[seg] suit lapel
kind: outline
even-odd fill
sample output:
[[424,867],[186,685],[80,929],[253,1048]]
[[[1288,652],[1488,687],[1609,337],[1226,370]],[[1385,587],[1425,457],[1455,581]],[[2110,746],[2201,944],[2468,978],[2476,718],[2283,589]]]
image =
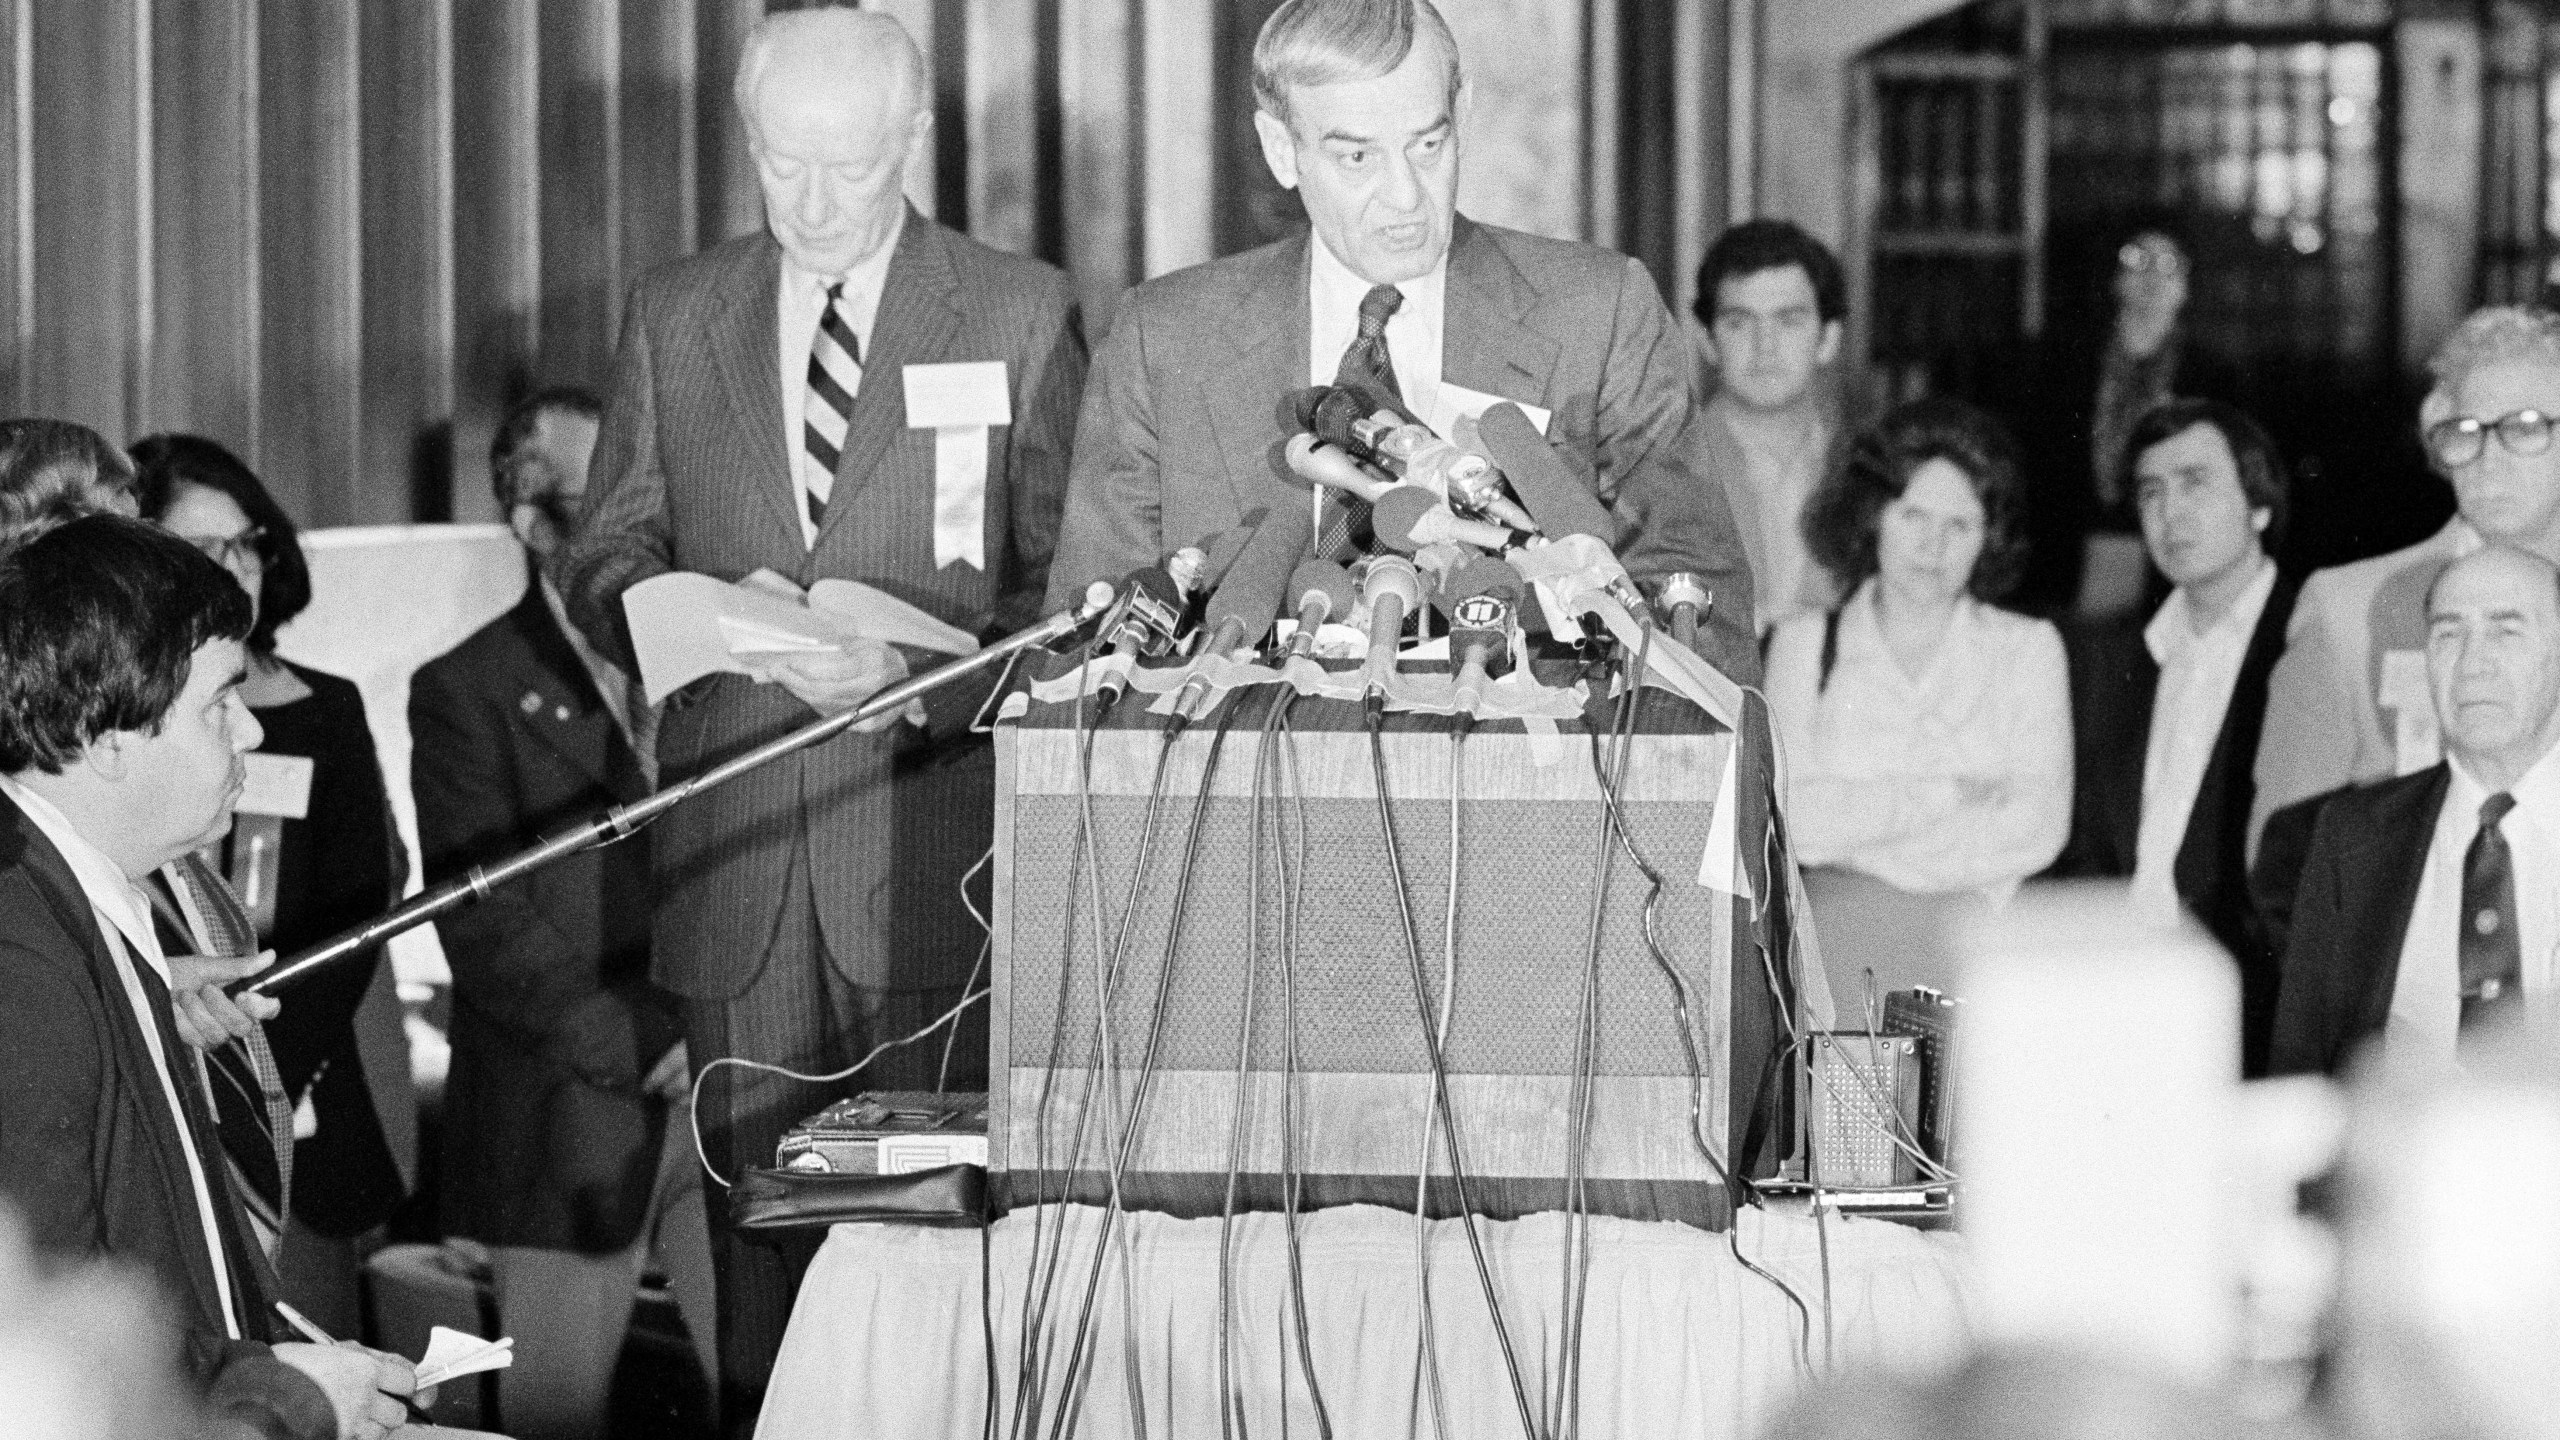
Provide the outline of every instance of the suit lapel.
[[614,749],[622,743],[618,728],[598,694],[591,676],[559,629],[538,591],[531,588],[510,618],[530,657],[529,673],[519,678],[530,685],[514,703],[520,730],[601,786],[621,794],[623,787],[615,785]]
[[2392,783],[2390,793],[2379,797],[2370,824],[2364,827],[2365,843],[2342,858],[2347,893],[2369,896],[2363,923],[2349,927],[2363,952],[2352,957],[2352,969],[2364,981],[2349,1023],[2341,1034],[2346,1042],[2381,1031],[2387,1023],[2405,937],[2420,886],[2438,815],[2450,789],[2450,767],[2442,761],[2431,769]]
[[[2232,833],[2235,817],[2243,826],[2255,802],[2253,772],[2267,705],[2269,677],[2284,648],[2290,620],[2302,584],[2299,576],[2279,573],[2248,644],[2173,867],[2176,889],[2194,905],[2242,852],[2224,841]],[[2236,838],[2245,845],[2245,829]]]
[[903,372],[907,365],[935,363],[945,358],[965,318],[957,279],[944,238],[932,224],[910,208],[884,280],[832,494],[820,537],[840,525],[906,427]]
[[1547,385],[1559,350],[1557,341],[1529,325],[1525,319],[1538,302],[1538,293],[1489,232],[1460,215],[1455,220],[1447,269],[1442,368],[1444,381],[1488,394],[1529,401],[1553,409]]
[[784,410],[780,393],[777,292],[780,282],[780,250],[768,235],[759,235],[757,244],[740,249],[739,258],[717,284],[725,320],[708,339],[738,426],[749,438],[745,456],[764,455],[765,461],[742,460],[741,468],[794,540],[799,539],[798,486],[783,439]]
[[1270,504],[1279,482],[1273,472],[1272,440],[1295,428],[1279,421],[1277,407],[1308,383],[1308,237],[1303,229],[1291,240],[1271,247],[1259,269],[1247,277],[1219,331],[1231,353],[1224,375],[1204,379],[1203,390],[1227,479],[1240,516]]

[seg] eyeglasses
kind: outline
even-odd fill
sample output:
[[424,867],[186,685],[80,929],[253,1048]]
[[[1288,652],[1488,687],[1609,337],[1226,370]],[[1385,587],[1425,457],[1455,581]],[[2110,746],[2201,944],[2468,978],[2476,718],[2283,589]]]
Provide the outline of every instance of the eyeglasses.
[[2489,421],[2465,415],[2440,422],[2426,430],[2425,441],[2432,459],[2447,469],[2468,465],[2481,457],[2492,432],[2506,452],[2519,456],[2539,455],[2552,448],[2554,425],[2560,425],[2560,416],[2526,408]]
[[227,568],[236,563],[251,562],[263,563],[264,558],[259,548],[266,535],[265,527],[253,526],[232,536],[186,536],[180,537],[214,562]]

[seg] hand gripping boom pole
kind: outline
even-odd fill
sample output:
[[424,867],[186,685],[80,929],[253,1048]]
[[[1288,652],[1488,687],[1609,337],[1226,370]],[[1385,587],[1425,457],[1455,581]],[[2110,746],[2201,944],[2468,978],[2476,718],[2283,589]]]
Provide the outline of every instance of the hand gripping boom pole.
[[242,992],[266,994],[285,987],[328,964],[379,945],[390,938],[485,897],[492,889],[572,854],[629,836],[659,815],[695,795],[782,756],[821,743],[866,720],[897,711],[919,697],[996,665],[1027,649],[1050,644],[1080,629],[1110,606],[1114,598],[1098,585],[1083,603],[968,656],[885,688],[857,708],[814,722],[628,805],[619,806],[504,860],[470,870],[466,875],[425,891],[384,914],[334,936],[237,989]]

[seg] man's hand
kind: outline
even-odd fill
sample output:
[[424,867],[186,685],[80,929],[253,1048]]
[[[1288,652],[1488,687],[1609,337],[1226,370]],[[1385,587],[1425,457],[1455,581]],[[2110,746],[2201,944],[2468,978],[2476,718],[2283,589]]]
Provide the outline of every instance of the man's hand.
[[[907,678],[909,671],[903,655],[886,642],[858,638],[833,651],[782,654],[759,658],[751,674],[760,682],[779,683],[820,715],[832,717],[858,707],[883,688]],[[855,727],[868,734],[886,730],[902,717],[894,712],[877,716]]]
[[272,1347],[276,1358],[312,1379],[326,1394],[338,1420],[338,1440],[382,1440],[408,1421],[400,1399],[409,1397],[422,1407],[433,1404],[434,1390],[416,1394],[416,1372],[411,1362],[400,1356],[374,1351],[349,1340],[330,1346],[302,1343],[281,1343]]
[[259,973],[275,963],[276,951],[268,950],[251,957],[176,956],[168,959],[170,987],[176,1029],[188,1045],[208,1053],[280,1013],[279,1000],[249,993],[234,997],[224,992],[223,986]]

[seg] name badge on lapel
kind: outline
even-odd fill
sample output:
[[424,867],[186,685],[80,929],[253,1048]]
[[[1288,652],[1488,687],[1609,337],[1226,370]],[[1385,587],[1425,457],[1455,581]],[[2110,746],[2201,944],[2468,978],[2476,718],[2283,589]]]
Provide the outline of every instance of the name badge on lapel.
[[1011,424],[1006,365],[1001,361],[905,365],[902,375],[909,428],[933,429],[935,436],[935,494],[934,547],[937,570],[961,561],[981,570],[985,569],[984,522],[990,427]]
[[251,751],[242,756],[244,771],[243,790],[234,808],[237,813],[299,820],[307,817],[315,763],[310,757]]

